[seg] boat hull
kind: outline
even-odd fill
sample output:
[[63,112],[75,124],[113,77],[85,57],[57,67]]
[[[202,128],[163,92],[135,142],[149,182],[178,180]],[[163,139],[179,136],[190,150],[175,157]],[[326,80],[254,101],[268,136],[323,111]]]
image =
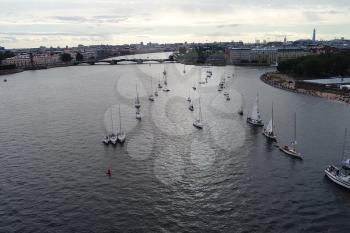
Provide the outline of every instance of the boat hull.
[[262,134],[266,137],[268,137],[266,138],[273,141],[277,141],[277,139],[276,135],[270,136],[272,135],[270,135],[266,132],[264,131]]
[[194,124],[192,125],[198,129],[203,129],[203,125],[201,124],[192,123]]
[[338,177],[331,172],[326,169],[325,172],[326,176],[331,180],[337,184],[345,188],[350,189],[350,183],[344,181],[339,179]]
[[295,152],[284,148],[285,147],[279,147],[280,150],[284,153],[294,158],[301,159],[301,160],[303,159],[300,153]]
[[248,118],[247,117],[247,122],[252,125],[254,126],[261,127],[265,125],[261,122],[253,121],[252,119]]

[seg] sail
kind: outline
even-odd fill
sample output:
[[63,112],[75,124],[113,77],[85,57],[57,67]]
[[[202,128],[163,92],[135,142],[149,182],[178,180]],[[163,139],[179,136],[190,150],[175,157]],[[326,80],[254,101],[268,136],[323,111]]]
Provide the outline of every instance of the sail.
[[251,119],[256,120],[260,120],[260,115],[258,111],[258,107],[256,103],[253,107],[251,114]]
[[265,131],[269,133],[273,133],[273,122],[272,117],[269,122],[268,123],[268,124],[265,129]]

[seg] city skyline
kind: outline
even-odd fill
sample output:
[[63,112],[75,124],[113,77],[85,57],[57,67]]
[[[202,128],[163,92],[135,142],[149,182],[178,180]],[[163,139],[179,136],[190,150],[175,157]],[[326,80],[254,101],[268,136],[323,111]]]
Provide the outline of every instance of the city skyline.
[[312,31],[315,27],[317,31],[317,40],[329,40],[342,37],[350,38],[350,20],[350,2],[343,0],[337,0],[330,3],[324,0],[316,1],[284,1],[284,3],[274,0],[259,1],[255,0],[247,2],[222,0],[215,1],[188,1],[182,0],[174,2],[161,0],[136,0],[131,2],[104,0],[77,0],[73,2],[66,0],[59,1],[27,0],[0,0],[2,11],[0,15],[0,45],[9,48],[20,48],[46,46],[75,46],[79,44],[89,45],[94,44],[119,44],[156,42],[161,43],[188,42],[235,41],[254,42],[255,40],[282,41],[286,36],[288,40],[307,39],[312,39]]

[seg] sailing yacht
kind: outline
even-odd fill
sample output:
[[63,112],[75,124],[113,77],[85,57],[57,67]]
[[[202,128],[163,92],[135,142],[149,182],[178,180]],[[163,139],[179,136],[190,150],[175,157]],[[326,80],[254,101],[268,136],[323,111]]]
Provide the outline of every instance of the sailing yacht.
[[137,109],[136,114],[136,119],[141,120],[142,116],[141,115],[140,109]]
[[111,108],[111,114],[112,130],[112,134],[108,137],[110,138],[110,142],[114,145],[116,145],[117,141],[117,137],[115,133],[114,132],[114,128],[113,113],[113,108]]
[[184,63],[183,71],[184,75],[186,72],[185,65]]
[[194,107],[192,102],[190,102],[189,106],[189,110],[192,111],[194,111]]
[[195,119],[193,123],[193,127],[194,126],[199,129],[203,129],[202,116],[201,108],[200,97],[198,99],[198,114]]
[[101,141],[106,145],[108,145],[110,142],[110,136],[108,135],[106,135],[104,139]]
[[250,117],[247,117],[247,122],[253,125],[253,126],[257,126],[260,127],[264,125],[261,118],[258,106],[258,95],[256,101],[256,102],[253,106],[252,110],[251,115]]
[[154,93],[155,96],[158,96],[158,90],[156,89]]
[[348,189],[350,189],[350,158],[344,159],[345,148],[346,144],[347,133],[347,129],[345,129],[344,141],[343,143],[341,168],[339,168],[333,165],[328,166],[326,170],[325,171],[325,175],[331,180],[339,185],[340,185]]
[[154,100],[153,90],[152,81],[152,77],[151,80],[151,94],[149,96],[149,100],[153,102]]
[[190,88],[189,90],[189,94],[187,100],[189,102],[191,102],[190,92]]
[[163,90],[164,92],[168,92],[171,90],[167,88],[169,87],[166,85],[168,85],[166,72],[165,69],[163,73],[165,75],[163,76],[164,82],[164,86]]
[[120,108],[120,104],[119,107],[119,132],[117,133],[117,137],[118,141],[122,144],[124,143],[126,138],[126,134],[122,129],[121,113]]
[[273,109],[273,104],[272,106],[272,115],[270,120],[266,127],[263,128],[263,135],[264,135],[269,139],[274,140],[272,141],[277,141],[277,137],[274,132],[274,122],[273,118],[274,120]]
[[159,77],[158,87],[160,90],[163,86],[161,85],[161,81]]
[[303,159],[301,153],[297,152],[296,149],[297,142],[296,139],[296,115],[295,113],[294,120],[294,139],[291,143],[290,145],[287,145],[279,147],[280,150],[286,154],[291,156],[295,158],[302,159]]
[[138,93],[137,86],[136,84],[136,95],[135,104],[135,108],[137,108],[137,109],[141,107],[141,106]]

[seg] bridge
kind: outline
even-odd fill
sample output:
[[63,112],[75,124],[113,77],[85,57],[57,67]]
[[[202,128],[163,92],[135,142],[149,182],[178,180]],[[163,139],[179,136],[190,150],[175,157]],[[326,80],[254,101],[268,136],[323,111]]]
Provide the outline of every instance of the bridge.
[[168,62],[175,62],[174,59],[170,58],[164,59],[152,59],[146,58],[148,59],[133,58],[127,59],[129,58],[122,58],[120,59],[102,60],[98,60],[94,63],[108,63],[112,65],[116,65],[119,64],[123,62],[132,62],[138,64],[148,63],[153,62],[161,63]]
[[175,62],[174,58],[173,56],[169,56],[169,58],[162,59],[142,58],[114,58],[107,57],[95,59],[90,59],[78,62],[76,62],[76,64],[80,64],[85,63],[92,65],[96,64],[97,63],[105,63],[109,64],[114,65],[120,64],[124,62],[130,62],[138,64],[150,63],[153,62],[158,63],[171,62]]

